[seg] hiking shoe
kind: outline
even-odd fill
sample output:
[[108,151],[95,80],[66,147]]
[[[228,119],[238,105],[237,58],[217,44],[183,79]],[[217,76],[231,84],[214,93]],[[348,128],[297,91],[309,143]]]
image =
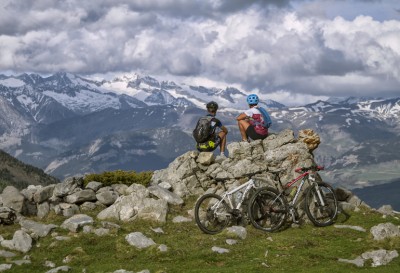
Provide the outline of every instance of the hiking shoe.
[[224,155],[226,154],[221,154],[217,156],[216,155],[215,162],[219,163],[228,158]]

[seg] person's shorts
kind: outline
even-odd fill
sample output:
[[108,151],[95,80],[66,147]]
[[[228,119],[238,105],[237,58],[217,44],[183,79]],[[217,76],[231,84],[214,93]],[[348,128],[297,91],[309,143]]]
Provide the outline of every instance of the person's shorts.
[[253,140],[264,139],[269,135],[264,135],[258,134],[255,130],[254,125],[250,125],[246,130],[246,135],[252,139]]
[[221,142],[221,138],[217,135],[215,137],[203,143],[197,143],[197,145],[196,146],[198,151],[202,152],[206,152],[213,151],[219,146]]

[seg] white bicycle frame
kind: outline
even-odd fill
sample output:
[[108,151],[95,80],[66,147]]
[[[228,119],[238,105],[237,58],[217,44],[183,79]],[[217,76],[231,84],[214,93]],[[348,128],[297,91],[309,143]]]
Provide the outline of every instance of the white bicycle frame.
[[[244,199],[251,188],[256,188],[255,183],[253,179],[250,179],[250,180],[243,184],[229,191],[228,191],[221,195],[222,199],[211,207],[214,209],[217,208],[224,200],[228,200],[228,203],[231,209],[239,209],[242,205]],[[236,205],[236,207],[234,207],[233,198],[233,194],[243,189],[244,188],[245,188],[241,197],[239,201]]]

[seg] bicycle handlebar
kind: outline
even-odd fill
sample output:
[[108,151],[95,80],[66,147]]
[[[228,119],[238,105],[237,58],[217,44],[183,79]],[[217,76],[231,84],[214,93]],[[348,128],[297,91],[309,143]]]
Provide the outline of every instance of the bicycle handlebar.
[[309,171],[313,171],[316,172],[322,170],[324,170],[324,167],[322,166],[317,166],[316,165],[309,167],[305,167],[297,168],[296,167],[295,172],[302,173]]

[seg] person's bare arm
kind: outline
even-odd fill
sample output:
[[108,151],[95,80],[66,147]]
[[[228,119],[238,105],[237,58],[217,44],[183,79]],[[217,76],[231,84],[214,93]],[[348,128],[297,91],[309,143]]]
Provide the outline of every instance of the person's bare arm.
[[247,119],[248,117],[245,113],[241,113],[236,119],[237,121]]

